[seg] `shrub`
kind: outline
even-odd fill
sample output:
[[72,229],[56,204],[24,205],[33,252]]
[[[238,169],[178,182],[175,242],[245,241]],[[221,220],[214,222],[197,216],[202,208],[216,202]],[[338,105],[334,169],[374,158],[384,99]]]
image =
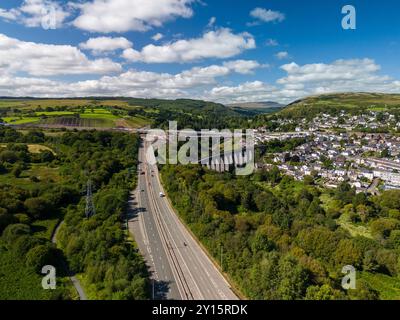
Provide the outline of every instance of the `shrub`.
[[34,268],[36,272],[40,273],[43,266],[48,265],[55,265],[57,262],[56,250],[49,245],[48,244],[46,245],[42,245],[36,246],[29,250],[29,251],[26,256],[26,265]]
[[8,226],[7,226],[3,232],[2,238],[9,245],[16,241],[19,237],[23,235],[27,235],[31,233],[31,230],[29,226],[24,224],[12,224]]

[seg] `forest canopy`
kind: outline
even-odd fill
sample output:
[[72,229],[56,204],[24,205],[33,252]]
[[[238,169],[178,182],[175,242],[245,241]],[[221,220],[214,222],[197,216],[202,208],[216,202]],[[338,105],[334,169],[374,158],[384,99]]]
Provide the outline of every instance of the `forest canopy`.
[[[65,262],[74,273],[82,274],[85,286],[92,298],[107,299],[148,299],[148,276],[146,267],[132,240],[128,238],[127,231],[123,228],[130,189],[135,188],[136,178],[137,154],[139,139],[137,135],[113,132],[93,131],[68,132],[48,137],[40,131],[30,131],[24,134],[10,128],[1,127],[0,132],[0,178],[2,182],[0,186],[0,255],[3,262],[0,267],[6,278],[10,278],[11,271],[6,261],[14,260],[25,268],[20,272],[29,272],[36,281],[35,288],[39,288],[41,283],[40,272],[42,267],[47,264],[53,265],[64,272],[60,274],[66,277]],[[85,203],[86,185],[89,178],[92,182],[96,215],[88,219],[85,215]],[[43,290],[37,290],[37,294],[32,298],[53,298],[70,299],[74,296],[64,287],[51,296],[42,296]],[[51,239],[57,225],[61,220],[65,220],[57,237],[57,247],[52,243]],[[34,143],[47,147],[44,151],[33,153],[29,151],[28,145]],[[28,280],[21,276],[21,286],[28,285]],[[25,298],[17,294],[3,298]],[[5,287],[1,289],[3,296],[7,292]]]

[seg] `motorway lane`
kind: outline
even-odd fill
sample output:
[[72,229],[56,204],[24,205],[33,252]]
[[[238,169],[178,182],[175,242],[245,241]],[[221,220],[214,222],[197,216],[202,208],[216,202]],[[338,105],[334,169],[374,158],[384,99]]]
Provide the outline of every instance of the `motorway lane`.
[[204,299],[211,300],[231,300],[238,299],[230,288],[229,284],[179,219],[167,198],[159,196],[160,192],[165,193],[163,188],[160,182],[158,170],[156,165],[152,166],[148,165],[147,168],[151,181],[149,188],[155,197],[160,214],[160,217],[166,229],[180,265],[185,281],[191,292],[192,298],[200,300]]
[[[236,295],[232,292],[228,283],[188,231],[179,219],[173,209],[170,205],[167,198],[158,197],[157,201],[163,214],[162,217],[165,224],[170,232],[171,237],[181,262],[187,282],[190,283],[191,291],[195,299],[200,300],[204,299],[209,300],[233,300],[237,299]],[[151,170],[155,173],[152,175],[151,186],[157,195],[161,192],[165,193],[159,179],[158,170],[154,165]]]
[[[159,179],[157,166],[152,166],[146,163],[144,157],[144,149],[140,148],[139,152],[140,168],[146,175],[139,175],[138,183],[137,206],[141,211],[136,218],[131,219],[130,224],[137,243],[149,266],[155,280],[169,283],[169,290],[165,298],[171,299],[222,300],[236,300],[237,298],[225,279],[179,219],[167,199],[159,196],[160,192],[164,192]],[[158,293],[155,298],[163,298]]]
[[[136,207],[137,212],[129,222],[129,227],[133,234],[141,252],[149,268],[154,285],[154,298],[159,300],[164,299],[169,299],[178,300],[182,299],[175,277],[170,265],[167,252],[162,240],[153,214],[148,214],[154,210],[148,195],[148,190],[146,186],[147,182],[145,175],[139,175],[138,182],[138,189],[134,196],[134,201],[130,204]],[[139,159],[142,163],[140,167],[144,167],[144,159]],[[141,151],[140,155],[144,154]]]

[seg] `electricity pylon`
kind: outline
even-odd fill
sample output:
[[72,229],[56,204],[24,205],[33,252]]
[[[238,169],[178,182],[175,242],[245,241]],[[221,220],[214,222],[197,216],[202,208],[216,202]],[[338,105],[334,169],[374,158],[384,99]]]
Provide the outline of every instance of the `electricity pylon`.
[[87,183],[87,188],[86,203],[85,212],[86,218],[89,218],[95,215],[95,208],[93,199],[92,188],[92,184],[90,178]]

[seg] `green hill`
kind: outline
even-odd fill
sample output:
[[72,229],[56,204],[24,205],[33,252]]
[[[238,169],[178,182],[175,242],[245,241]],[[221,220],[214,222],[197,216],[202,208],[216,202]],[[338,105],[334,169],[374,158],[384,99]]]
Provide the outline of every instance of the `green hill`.
[[170,120],[178,121],[178,128],[207,129],[238,128],[246,126],[249,118],[257,114],[255,110],[236,109],[217,103],[199,100],[185,99],[168,100],[164,99],[118,98],[109,98],[88,97],[72,99],[46,99],[24,98],[17,99],[7,98],[0,98],[0,121],[12,125],[16,125],[56,127],[88,127],[93,128],[134,127],[142,127],[150,124],[155,128],[167,128]]
[[303,117],[312,116],[322,112],[334,114],[343,110],[355,114],[365,112],[366,110],[377,111],[400,111],[400,94],[363,93],[339,93],[335,94],[327,94],[308,97],[294,102],[285,107],[279,114],[291,117]]
[[255,113],[248,110],[235,110],[222,104],[207,101],[187,99],[168,100],[158,99],[145,99],[131,98],[126,100],[130,106],[124,108],[128,110],[130,115],[139,115],[144,116],[153,120],[153,127],[160,128],[168,128],[168,122],[173,120],[178,122],[179,129],[186,128],[191,128],[196,130],[205,129],[211,129],[234,128],[243,127],[247,122],[247,118],[253,116]]
[[267,101],[263,102],[254,102],[240,103],[228,104],[227,107],[229,107],[238,112],[251,115],[264,114],[266,114],[276,112],[280,110],[284,105],[271,101]]

